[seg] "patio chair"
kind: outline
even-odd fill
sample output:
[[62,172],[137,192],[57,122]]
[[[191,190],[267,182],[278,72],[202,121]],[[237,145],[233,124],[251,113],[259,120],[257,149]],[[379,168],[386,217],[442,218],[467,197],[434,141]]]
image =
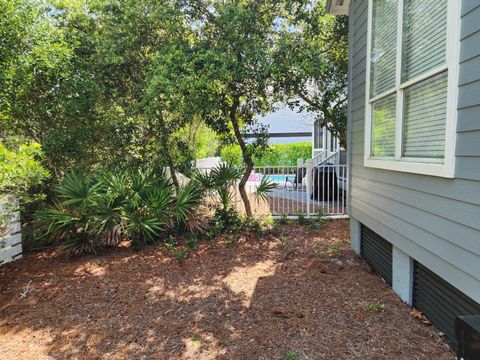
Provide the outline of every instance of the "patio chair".
[[292,176],[286,176],[284,183],[284,188],[287,188],[289,183],[292,184],[292,189],[297,189],[299,185],[301,185],[304,181],[306,174],[306,169],[307,168],[303,167],[302,168],[298,168],[295,174],[295,176],[291,175]]

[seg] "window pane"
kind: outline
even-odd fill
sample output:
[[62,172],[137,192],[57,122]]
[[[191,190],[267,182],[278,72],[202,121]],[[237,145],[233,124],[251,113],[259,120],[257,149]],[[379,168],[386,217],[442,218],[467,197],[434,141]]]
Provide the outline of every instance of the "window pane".
[[405,91],[405,112],[403,146],[403,156],[410,157],[433,158],[443,158],[445,149],[446,125],[447,99],[447,91],[448,79],[447,72],[411,87]]
[[397,32],[398,6],[398,0],[375,0],[373,3],[372,43],[371,62],[371,97],[378,95],[394,87],[395,83]]
[[447,8],[448,0],[405,0],[404,36],[403,75],[403,82],[425,73],[446,63],[447,23]]
[[319,124],[317,120],[314,125],[314,149],[322,149],[323,147],[323,127],[319,126]]
[[394,94],[385,98],[375,102],[373,106],[372,133],[372,156],[379,157],[393,157],[395,153],[396,103],[396,94]]

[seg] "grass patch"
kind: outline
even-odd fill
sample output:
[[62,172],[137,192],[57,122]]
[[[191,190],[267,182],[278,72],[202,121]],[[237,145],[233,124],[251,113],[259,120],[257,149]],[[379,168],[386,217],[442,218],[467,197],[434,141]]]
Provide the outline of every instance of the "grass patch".
[[202,339],[200,335],[197,335],[193,338],[192,343],[193,345],[197,347],[200,347],[202,344]]
[[191,236],[186,239],[186,241],[187,245],[193,250],[197,250],[198,246],[198,239],[192,236]]
[[320,210],[319,214],[315,216],[308,216],[299,211],[296,214],[298,221],[299,224],[307,227],[309,230],[314,231],[318,230],[324,226],[325,220]]
[[164,245],[165,249],[171,252],[172,251],[176,248],[177,244],[177,241],[175,237],[174,236],[170,236],[165,240]]
[[365,311],[374,312],[384,312],[385,310],[385,305],[380,303],[367,303],[363,305],[363,307]]
[[189,254],[189,250],[187,247],[183,246],[174,251],[173,255],[175,259],[179,264],[179,265],[183,265],[185,261]]
[[288,237],[284,235],[281,235],[279,239],[279,240],[282,245],[282,246],[286,246],[288,243]]
[[290,351],[285,354],[285,360],[300,360],[300,355],[296,352],[290,352]]

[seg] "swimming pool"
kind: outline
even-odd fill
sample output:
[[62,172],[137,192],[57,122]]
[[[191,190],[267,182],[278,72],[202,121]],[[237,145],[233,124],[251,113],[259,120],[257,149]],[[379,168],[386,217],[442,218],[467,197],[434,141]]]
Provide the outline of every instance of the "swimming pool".
[[290,175],[274,174],[270,174],[268,175],[261,175],[259,176],[263,179],[264,177],[274,182],[280,183],[284,183],[288,180],[287,179],[290,181],[293,181],[295,177],[296,176],[292,174]]

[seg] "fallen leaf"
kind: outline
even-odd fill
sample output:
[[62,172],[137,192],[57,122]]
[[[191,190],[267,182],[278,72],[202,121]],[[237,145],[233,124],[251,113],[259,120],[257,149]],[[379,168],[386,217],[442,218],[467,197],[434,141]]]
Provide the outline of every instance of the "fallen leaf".
[[419,320],[426,325],[431,325],[432,323],[422,312],[414,308],[412,308],[411,313],[410,311],[411,316]]

